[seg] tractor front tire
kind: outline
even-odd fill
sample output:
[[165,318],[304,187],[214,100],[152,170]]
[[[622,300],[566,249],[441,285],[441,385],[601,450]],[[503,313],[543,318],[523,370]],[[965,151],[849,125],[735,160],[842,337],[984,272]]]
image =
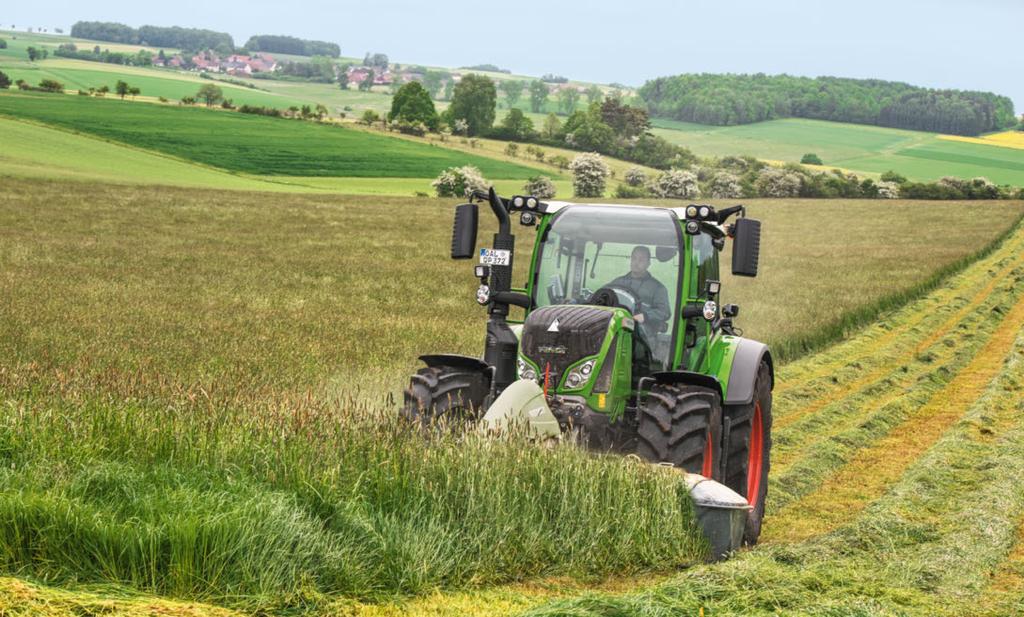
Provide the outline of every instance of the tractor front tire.
[[752,508],[748,513],[744,536],[744,544],[755,545],[760,534],[765,509],[770,461],[772,414],[771,371],[766,363],[761,363],[755,382],[753,399],[748,405],[729,406],[725,412],[730,428],[726,446],[725,485],[746,498]]
[[657,384],[652,386],[637,414],[637,443],[636,454],[642,458],[657,463],[671,463],[674,467],[715,479],[719,468],[719,445],[721,440],[722,412],[718,394],[710,389],[698,386],[677,384]]
[[489,381],[484,373],[463,368],[447,366],[430,366],[419,370],[411,377],[409,386],[403,393],[404,403],[399,415],[402,419],[427,427],[438,425],[453,427],[475,420],[482,416],[484,401],[489,392]]

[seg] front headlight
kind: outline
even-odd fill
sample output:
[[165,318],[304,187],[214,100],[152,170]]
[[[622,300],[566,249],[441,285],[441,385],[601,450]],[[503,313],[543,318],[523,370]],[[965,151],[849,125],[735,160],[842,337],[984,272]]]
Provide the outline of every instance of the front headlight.
[[525,379],[533,381],[536,381],[537,377],[536,373],[531,365],[526,362],[522,357],[518,358],[517,366],[520,379]]
[[573,389],[578,388],[586,383],[593,371],[596,360],[589,360],[569,371],[566,380],[566,387]]

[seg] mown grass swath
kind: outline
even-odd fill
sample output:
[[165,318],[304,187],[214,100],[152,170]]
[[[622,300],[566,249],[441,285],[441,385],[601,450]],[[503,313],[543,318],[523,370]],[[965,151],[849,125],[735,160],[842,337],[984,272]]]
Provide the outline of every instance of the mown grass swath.
[[283,176],[434,177],[447,166],[476,165],[486,177],[494,179],[526,179],[538,171],[528,167],[371,133],[309,122],[291,121],[187,107],[136,104],[115,100],[36,94],[10,94],[0,96],[0,114],[43,122],[234,171]]

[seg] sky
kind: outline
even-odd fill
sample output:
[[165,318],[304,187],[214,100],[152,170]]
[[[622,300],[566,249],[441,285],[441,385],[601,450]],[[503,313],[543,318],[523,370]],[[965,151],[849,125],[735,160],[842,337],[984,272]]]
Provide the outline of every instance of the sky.
[[130,25],[178,25],[230,32],[239,46],[254,34],[283,34],[338,43],[346,56],[362,57],[366,52],[384,52],[395,62],[457,67],[488,62],[527,76],[554,73],[581,80],[637,86],[654,77],[693,72],[778,73],[888,79],[929,87],[986,90],[1012,97],[1018,114],[1024,112],[1024,80],[1020,76],[1018,48],[1024,26],[1024,0],[861,0],[855,2],[815,2],[804,0],[634,0],[627,2],[524,0],[494,4],[478,0],[385,0],[357,2],[302,1],[291,4],[278,0],[141,2],[124,0],[48,0],[44,4],[12,3],[0,11],[0,24],[67,29],[77,20],[116,21]]

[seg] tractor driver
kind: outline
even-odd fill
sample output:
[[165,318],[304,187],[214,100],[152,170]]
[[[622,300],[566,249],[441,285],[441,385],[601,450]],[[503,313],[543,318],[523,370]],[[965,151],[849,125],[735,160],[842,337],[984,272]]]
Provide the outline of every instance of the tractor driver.
[[613,280],[609,285],[620,287],[629,290],[636,298],[638,302],[637,310],[633,317],[637,322],[645,325],[652,334],[664,331],[671,316],[667,291],[665,286],[651,275],[648,270],[651,260],[651,253],[649,248],[643,245],[639,245],[632,249],[629,272]]

